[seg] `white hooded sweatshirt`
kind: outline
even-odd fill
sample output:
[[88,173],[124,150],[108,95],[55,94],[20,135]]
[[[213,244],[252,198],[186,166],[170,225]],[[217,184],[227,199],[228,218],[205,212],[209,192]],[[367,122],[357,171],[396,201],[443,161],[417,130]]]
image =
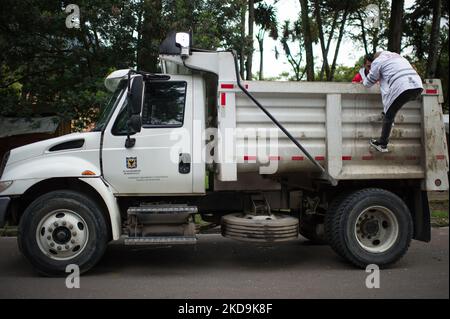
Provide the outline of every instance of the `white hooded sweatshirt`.
[[388,109],[399,95],[405,91],[410,89],[423,88],[422,81],[420,77],[408,61],[396,53],[388,51],[384,51],[372,62],[369,74],[364,78],[363,85],[366,87],[371,87],[379,80],[385,114],[388,110]]
[[363,82],[365,81],[367,77],[365,73],[365,68],[363,67],[359,70],[359,74],[360,74],[363,81]]

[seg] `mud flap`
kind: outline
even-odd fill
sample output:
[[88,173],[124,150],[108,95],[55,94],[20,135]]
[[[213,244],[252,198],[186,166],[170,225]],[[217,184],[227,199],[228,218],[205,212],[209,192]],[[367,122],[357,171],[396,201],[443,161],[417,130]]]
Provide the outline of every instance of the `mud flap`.
[[413,216],[414,226],[414,230],[413,239],[425,242],[429,242],[431,239],[431,231],[430,212],[427,192],[419,189],[414,189],[414,196],[412,200],[412,207],[410,207],[411,212]]

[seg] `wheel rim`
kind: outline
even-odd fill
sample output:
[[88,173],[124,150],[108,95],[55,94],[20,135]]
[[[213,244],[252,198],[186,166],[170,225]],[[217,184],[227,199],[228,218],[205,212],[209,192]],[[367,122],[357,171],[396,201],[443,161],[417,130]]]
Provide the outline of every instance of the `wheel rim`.
[[42,252],[50,258],[56,260],[65,260],[73,258],[80,254],[86,246],[89,235],[88,227],[84,219],[78,214],[70,210],[60,209],[47,214],[40,222],[36,232],[36,238],[38,245]]
[[382,206],[371,206],[361,212],[356,221],[354,226],[355,236],[360,246],[367,251],[374,253],[382,253],[390,249],[395,243],[398,237],[398,232],[399,228],[397,219],[391,210]]

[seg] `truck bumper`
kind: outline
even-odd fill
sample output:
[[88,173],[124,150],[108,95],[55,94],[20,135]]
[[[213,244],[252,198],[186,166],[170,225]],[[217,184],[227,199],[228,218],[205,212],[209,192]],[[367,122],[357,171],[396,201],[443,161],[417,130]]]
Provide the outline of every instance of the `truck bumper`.
[[4,227],[4,226],[6,222],[7,213],[9,205],[9,204],[11,200],[9,197],[0,197],[0,228]]

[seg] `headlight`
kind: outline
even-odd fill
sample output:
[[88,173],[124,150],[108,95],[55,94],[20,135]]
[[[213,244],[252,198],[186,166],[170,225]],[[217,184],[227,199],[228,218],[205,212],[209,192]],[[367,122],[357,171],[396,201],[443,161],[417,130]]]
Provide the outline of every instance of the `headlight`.
[[7,189],[8,188],[12,185],[13,181],[9,180],[11,181],[0,181],[0,193]]
[[7,163],[8,159],[9,159],[10,151],[9,151],[5,153],[1,163],[0,166],[0,180],[3,173]]

